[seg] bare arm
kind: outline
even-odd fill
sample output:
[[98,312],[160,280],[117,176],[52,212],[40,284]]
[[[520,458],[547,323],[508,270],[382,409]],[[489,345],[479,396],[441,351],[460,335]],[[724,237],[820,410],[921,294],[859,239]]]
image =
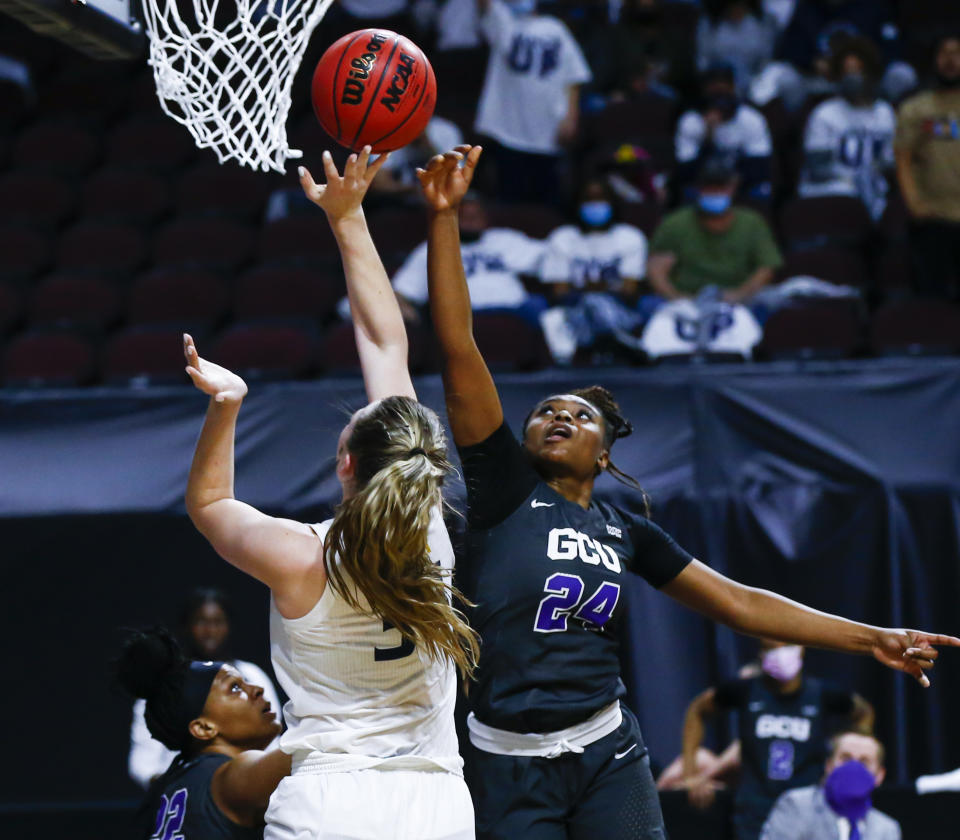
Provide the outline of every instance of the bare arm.
[[715,692],[714,688],[708,688],[694,699],[689,705],[685,715],[682,738],[682,749],[683,771],[684,778],[689,780],[697,776],[697,752],[703,743],[707,719],[712,718],[717,712],[715,701]]
[[387,158],[383,154],[373,163],[369,164],[370,150],[369,145],[358,155],[354,154],[349,157],[341,177],[328,150],[322,153],[326,184],[319,187],[305,168],[300,168],[301,183],[307,197],[325,211],[338,245],[343,264],[357,347],[368,398],[371,402],[392,395],[416,397],[408,368],[408,345],[406,331],[399,305],[367,226],[361,203],[370,185]]
[[732,303],[736,303],[748,300],[754,295],[771,282],[774,276],[774,269],[767,267],[760,267],[752,274],[740,285],[730,290],[724,295],[724,299]]
[[895,156],[896,173],[902,195],[910,213],[913,217],[921,218],[927,215],[927,211],[924,206],[917,187],[913,163],[913,152],[907,148],[896,148]]
[[[494,382],[473,337],[471,304],[461,258],[458,215],[459,205],[468,188],[481,153],[481,147],[461,147],[442,156],[436,156],[418,173],[428,207],[428,284],[432,319],[443,357],[443,379],[448,417],[455,441],[460,447],[475,444],[487,439],[503,422],[502,407]],[[458,167],[465,154],[466,162],[463,168]]]
[[268,752],[253,750],[246,751],[217,769],[211,782],[211,794],[218,807],[234,821],[246,826],[256,826],[261,824],[271,795],[281,780],[290,773],[291,756],[276,748]]
[[933,645],[960,646],[960,638],[911,630],[878,628],[818,611],[769,591],[743,585],[721,575],[695,559],[662,590],[681,603],[708,617],[747,635],[842,652],[871,655],[884,665],[910,674],[926,688],[930,682],[924,672],[932,668],[938,655]]
[[670,273],[676,263],[676,256],[671,253],[652,254],[647,263],[647,277],[653,290],[658,294],[668,300],[673,300],[684,297],[675,287],[669,279]]
[[[234,442],[237,416],[247,389],[242,379],[224,368],[200,358],[191,336],[184,335],[184,349],[188,372],[196,387],[211,397],[203,427],[192,462],[186,493],[186,509],[193,523],[224,559],[269,586],[282,613],[286,615],[301,615],[312,606],[322,593],[325,582],[321,543],[307,525],[290,520],[271,517],[234,498]],[[305,603],[306,609],[296,612]]]
[[557,138],[561,144],[570,144],[576,137],[579,123],[580,99],[580,85],[570,85],[567,90],[567,112],[558,127]]

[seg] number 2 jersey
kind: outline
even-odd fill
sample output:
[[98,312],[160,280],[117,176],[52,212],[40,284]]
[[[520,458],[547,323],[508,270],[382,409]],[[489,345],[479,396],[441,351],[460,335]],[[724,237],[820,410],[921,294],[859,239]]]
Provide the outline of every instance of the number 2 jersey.
[[[284,709],[286,729],[279,746],[296,759],[305,757],[331,771],[377,767],[440,770],[463,773],[453,715],[457,691],[455,666],[450,659],[434,660],[381,619],[352,609],[329,583],[315,606],[304,617],[285,619],[271,600],[270,617],[271,653],[274,670],[289,700]],[[428,539],[432,560],[451,571],[455,558],[439,507],[432,510]],[[322,543],[333,520],[312,527]]]
[[506,423],[483,442],[459,449],[467,491],[467,553],[459,568],[458,582],[475,606],[470,619],[483,640],[476,682],[469,688],[469,701],[476,718],[489,726],[521,733],[550,733],[582,722],[626,693],[620,675],[618,628],[624,608],[626,575],[639,574],[656,588],[670,582],[692,559],[663,531],[647,519],[594,500],[587,509],[564,498],[541,480]]

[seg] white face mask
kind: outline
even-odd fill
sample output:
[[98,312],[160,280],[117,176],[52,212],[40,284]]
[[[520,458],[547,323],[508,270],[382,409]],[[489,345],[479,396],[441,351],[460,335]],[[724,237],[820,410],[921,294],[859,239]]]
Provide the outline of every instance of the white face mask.
[[762,655],[761,666],[763,672],[772,678],[780,682],[788,682],[796,677],[802,668],[803,658],[803,650],[801,646],[786,646],[771,649]]

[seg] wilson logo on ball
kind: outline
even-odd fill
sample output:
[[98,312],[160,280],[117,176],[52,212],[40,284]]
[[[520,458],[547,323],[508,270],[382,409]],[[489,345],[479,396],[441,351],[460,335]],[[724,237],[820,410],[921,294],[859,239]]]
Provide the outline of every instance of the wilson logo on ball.
[[369,144],[375,153],[390,151],[408,144],[421,134],[432,116],[436,101],[436,80],[430,63],[418,46],[405,37],[389,30],[365,29],[350,34],[336,41],[320,59],[313,76],[311,93],[315,113],[321,125],[338,143],[357,151]]

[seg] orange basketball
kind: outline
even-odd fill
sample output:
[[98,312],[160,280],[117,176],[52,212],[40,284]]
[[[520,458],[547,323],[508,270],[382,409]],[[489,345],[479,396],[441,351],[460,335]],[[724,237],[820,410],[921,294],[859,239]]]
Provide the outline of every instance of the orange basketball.
[[377,153],[394,150],[411,142],[424,130],[434,111],[436,100],[436,82],[434,72],[424,53],[409,39],[392,31],[380,29],[365,29],[348,34],[330,46],[319,61],[312,78],[312,100],[315,113],[322,127],[340,144],[357,151],[367,144]]

